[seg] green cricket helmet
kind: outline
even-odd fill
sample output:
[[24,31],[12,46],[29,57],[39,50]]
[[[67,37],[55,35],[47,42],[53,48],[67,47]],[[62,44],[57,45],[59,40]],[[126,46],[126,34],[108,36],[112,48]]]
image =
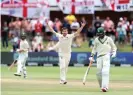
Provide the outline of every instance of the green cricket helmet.
[[26,33],[24,32],[21,33],[21,38],[22,40],[26,39]]
[[103,27],[99,27],[101,28],[98,28],[97,32],[97,36],[104,36],[105,33],[103,32],[105,31]]

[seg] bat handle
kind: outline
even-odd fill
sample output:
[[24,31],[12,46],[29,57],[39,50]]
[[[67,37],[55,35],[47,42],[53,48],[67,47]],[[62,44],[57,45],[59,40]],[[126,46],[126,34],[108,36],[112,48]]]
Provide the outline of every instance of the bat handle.
[[88,68],[89,67],[92,65],[93,61],[90,61]]

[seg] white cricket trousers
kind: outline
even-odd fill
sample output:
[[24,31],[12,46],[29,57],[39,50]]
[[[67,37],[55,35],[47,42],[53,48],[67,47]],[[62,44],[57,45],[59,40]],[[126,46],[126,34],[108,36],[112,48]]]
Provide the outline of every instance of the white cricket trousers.
[[59,59],[60,73],[60,80],[65,81],[66,81],[66,76],[68,67],[70,60],[71,57],[71,53],[66,54],[60,53],[59,54]]
[[17,73],[20,74],[22,72],[25,77],[27,74],[26,70],[26,66],[25,66],[28,56],[27,54],[20,54],[17,61]]
[[108,90],[109,86],[109,78],[110,64],[110,55],[108,54],[103,56],[102,56],[98,58],[97,59],[97,77],[101,90],[103,88],[107,88]]

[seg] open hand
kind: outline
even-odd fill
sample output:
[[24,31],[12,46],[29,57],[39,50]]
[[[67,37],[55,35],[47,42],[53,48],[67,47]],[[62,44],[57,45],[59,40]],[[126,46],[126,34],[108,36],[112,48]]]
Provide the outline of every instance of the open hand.
[[81,22],[81,26],[83,26],[83,27],[87,24],[84,22],[85,23]]
[[54,48],[50,47],[49,46],[48,51],[52,51],[53,49]]
[[45,21],[48,26],[48,20],[46,19]]

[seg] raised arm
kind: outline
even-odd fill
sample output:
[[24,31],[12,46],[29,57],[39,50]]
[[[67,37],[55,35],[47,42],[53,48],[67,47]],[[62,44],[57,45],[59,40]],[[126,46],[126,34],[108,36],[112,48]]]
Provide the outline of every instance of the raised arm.
[[53,29],[48,23],[48,21],[46,21],[47,26],[52,33],[56,34],[56,33]]
[[82,30],[86,24],[87,23],[81,23],[81,27],[74,33],[75,36],[79,34]]

